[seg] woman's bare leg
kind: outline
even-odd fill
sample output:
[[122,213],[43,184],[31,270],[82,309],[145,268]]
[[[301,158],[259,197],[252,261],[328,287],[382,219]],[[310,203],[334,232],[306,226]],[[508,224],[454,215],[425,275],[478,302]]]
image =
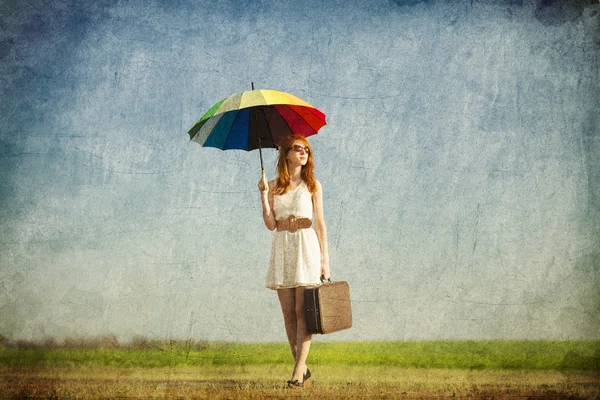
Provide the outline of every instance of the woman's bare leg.
[[292,376],[292,380],[297,380],[301,382],[303,381],[303,376],[307,369],[306,364],[311,342],[311,335],[307,333],[304,306],[304,287],[297,287],[295,290],[295,306],[296,328],[296,355],[295,359],[296,361],[294,371]]
[[297,328],[296,305],[296,299],[295,288],[290,288],[286,289],[278,289],[277,292],[284,318],[285,329],[294,360],[296,360],[297,350],[296,342],[297,338]]

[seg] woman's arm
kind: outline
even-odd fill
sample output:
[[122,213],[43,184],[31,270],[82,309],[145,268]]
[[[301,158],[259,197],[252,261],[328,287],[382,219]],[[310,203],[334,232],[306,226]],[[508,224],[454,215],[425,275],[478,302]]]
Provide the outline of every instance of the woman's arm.
[[272,191],[275,186],[274,181],[268,182],[268,187],[266,188],[263,187],[263,181],[261,180],[258,185],[259,189],[261,192],[261,198],[263,214],[263,219],[266,226],[269,230],[274,230],[277,225],[275,217],[273,210],[273,198]]
[[314,219],[314,229],[319,241],[321,252],[321,275],[326,279],[330,279],[330,272],[328,248],[327,235],[327,231],[324,218],[323,203],[323,196],[322,185],[317,180],[317,190],[313,195]]

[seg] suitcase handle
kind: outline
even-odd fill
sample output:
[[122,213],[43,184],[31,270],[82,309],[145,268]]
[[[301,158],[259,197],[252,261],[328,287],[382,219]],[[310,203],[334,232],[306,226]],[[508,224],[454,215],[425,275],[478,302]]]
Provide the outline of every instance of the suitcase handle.
[[329,277],[326,281],[324,278],[324,275],[321,275],[320,277],[321,283],[323,283],[327,282],[331,283],[331,279]]

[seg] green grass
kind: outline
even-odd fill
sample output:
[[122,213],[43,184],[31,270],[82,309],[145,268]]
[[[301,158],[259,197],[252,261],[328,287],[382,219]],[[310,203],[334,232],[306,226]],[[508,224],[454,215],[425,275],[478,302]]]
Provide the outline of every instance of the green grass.
[[[422,342],[356,342],[312,343],[309,363],[316,366],[321,365],[384,366],[408,368],[522,370],[567,370],[600,371],[600,341],[426,341]],[[288,345],[284,343],[250,344],[236,343],[207,343],[202,346],[187,346],[183,341],[172,345],[166,344],[155,348],[141,349],[114,348],[110,349],[88,349],[55,347],[17,348],[0,348],[0,366],[29,368],[40,367],[92,367],[99,366],[123,368],[149,368],[183,366],[230,366],[290,364],[292,360]]]

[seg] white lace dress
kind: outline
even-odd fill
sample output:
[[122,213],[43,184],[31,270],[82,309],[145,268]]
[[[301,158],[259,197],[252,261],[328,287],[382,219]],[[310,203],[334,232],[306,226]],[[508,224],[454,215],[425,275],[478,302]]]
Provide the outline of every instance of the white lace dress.
[[[266,287],[273,290],[285,288],[291,288],[301,286],[312,286],[320,284],[320,259],[321,255],[319,242],[313,227],[303,229],[299,229],[295,232],[283,231],[276,231],[273,237],[269,267],[266,282]],[[300,185],[282,195],[275,195],[273,199],[273,209],[276,220],[285,219],[291,215],[312,219],[313,213],[312,196],[303,180]]]

